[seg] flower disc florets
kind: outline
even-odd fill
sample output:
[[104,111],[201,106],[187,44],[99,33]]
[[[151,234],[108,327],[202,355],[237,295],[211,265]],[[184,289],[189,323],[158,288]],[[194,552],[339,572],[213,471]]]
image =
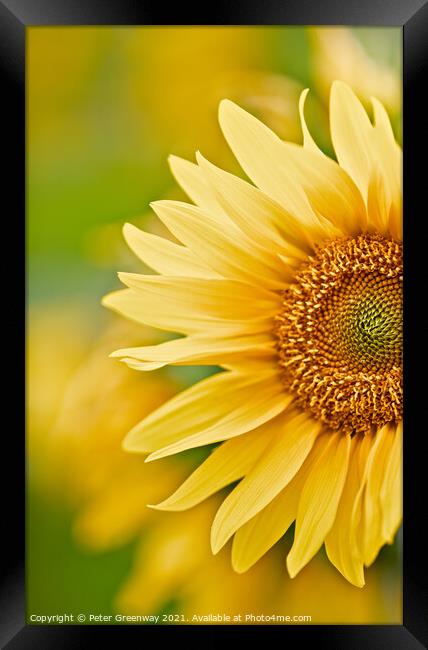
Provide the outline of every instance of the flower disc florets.
[[284,384],[295,396],[297,403],[331,428],[353,433],[369,433],[392,421],[397,422],[402,416],[402,244],[376,235],[362,235],[355,238],[336,239],[316,249],[314,256],[295,273],[295,283],[283,292],[283,309],[276,319],[275,328],[279,361]]

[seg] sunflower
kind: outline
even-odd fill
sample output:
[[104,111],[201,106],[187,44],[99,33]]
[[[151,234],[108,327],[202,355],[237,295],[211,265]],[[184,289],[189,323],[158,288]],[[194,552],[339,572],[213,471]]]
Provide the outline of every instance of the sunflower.
[[402,331],[401,153],[383,105],[373,97],[373,123],[353,91],[343,82],[333,82],[330,95],[330,128],[337,162],[323,154],[313,139],[304,120],[305,89],[299,103],[304,145],[282,141],[261,122],[228,100],[220,102],[219,123],[230,147],[252,184],[224,171],[197,154],[197,165],[172,156],[171,170],[194,204],[176,201],[156,201],[151,207],[181,245],[125,225],[124,236],[134,253],[158,274],[118,274],[127,288],[105,296],[104,304],[133,320],[183,335],[158,345],[121,349],[112,354],[139,371],[153,370],[168,365],[217,365],[223,369],[165,403],[133,428],[124,441],[126,451],[148,454],[148,462],[196,447],[220,442],[209,456],[172,495],[154,508],[175,511],[188,509],[224,487],[237,482],[216,512],[211,529],[211,550],[216,554],[233,536],[232,565],[237,572],[245,572],[278,541],[295,521],[294,542],[286,560],[289,574],[294,578],[325,543],[327,556],[348,581],[359,587],[364,586],[364,567],[372,564],[383,544],[392,542],[401,520]]

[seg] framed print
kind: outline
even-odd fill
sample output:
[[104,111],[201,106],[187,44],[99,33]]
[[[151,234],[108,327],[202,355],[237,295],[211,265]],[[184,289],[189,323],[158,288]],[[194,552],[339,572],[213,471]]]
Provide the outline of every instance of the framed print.
[[[6,252],[11,256],[5,268],[5,413],[14,414],[5,432],[7,479],[5,497],[6,567],[1,588],[4,648],[75,648],[128,637],[215,644],[260,635],[329,648],[421,648],[427,641],[425,550],[419,523],[424,516],[423,381],[420,377],[423,349],[424,210],[422,200],[425,118],[424,101],[418,98],[427,74],[427,6],[425,2],[325,3],[241,9],[210,19],[182,14],[178,23],[134,3],[23,3],[2,2],[1,62],[4,74]],[[25,399],[18,373],[25,364]],[[25,363],[19,362],[22,337],[25,341]],[[18,288],[24,289],[25,315]]]

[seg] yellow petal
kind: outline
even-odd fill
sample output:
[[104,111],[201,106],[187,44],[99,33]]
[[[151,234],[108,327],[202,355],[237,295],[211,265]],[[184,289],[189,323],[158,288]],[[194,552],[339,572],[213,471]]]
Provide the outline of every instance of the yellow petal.
[[162,329],[183,333],[204,333],[208,331],[235,334],[272,331],[272,318],[280,309],[280,296],[264,290],[260,287],[254,287],[237,281],[221,279],[204,279],[122,273],[119,278],[132,289],[130,291],[114,292],[103,298],[103,304],[138,322]]
[[382,531],[382,514],[380,500],[380,492],[394,438],[394,433],[390,425],[385,425],[376,434],[372,449],[367,466],[367,478],[364,496],[364,537],[363,542],[364,562],[366,566],[370,566],[375,559],[380,549],[386,541]]
[[389,230],[389,226],[390,216],[389,218],[390,202],[386,197],[384,179],[377,165],[374,165],[372,171],[368,188],[367,208],[368,214],[368,230],[380,234],[387,234]]
[[[284,409],[290,398],[285,393],[277,377],[270,372],[256,375],[244,375],[229,371],[220,373],[203,380],[176,396],[156,410],[134,427],[125,439],[124,446],[128,451],[147,452],[158,450],[157,457],[169,455],[181,450],[233,437],[252,430]],[[249,392],[252,397],[251,403],[247,402]],[[204,435],[208,442],[203,441]]]
[[188,365],[192,364],[219,365],[226,363],[232,363],[235,359],[239,360],[243,354],[249,359],[255,358],[264,361],[268,358],[275,358],[275,342],[270,334],[261,334],[252,336],[217,339],[210,337],[194,336],[171,340],[155,345],[120,349],[109,355],[113,357],[117,357],[135,369],[144,371],[168,365]]
[[[173,307],[185,304],[185,308],[190,310],[194,308],[196,313],[207,313],[211,316],[222,316],[223,309],[226,314],[228,306],[234,305],[234,313],[238,316],[248,318],[261,314],[253,309],[251,305],[257,302],[257,309],[265,309],[265,315],[274,315],[280,304],[280,300],[276,294],[272,292],[259,287],[252,287],[237,281],[222,279],[210,279],[188,278],[160,275],[148,275],[120,272],[118,275],[120,280],[130,288],[137,290],[142,300],[146,297],[168,301]],[[241,298],[241,304],[237,306],[236,302]]]
[[358,497],[361,485],[359,467],[358,448],[361,444],[361,439],[356,435],[351,442],[350,458],[348,472],[334,523],[325,540],[325,545],[328,558],[349,582],[361,588],[365,583],[364,578],[363,561],[359,555],[359,550],[353,542],[354,538],[351,533],[351,520],[355,501]]
[[211,187],[210,187],[198,165],[176,156],[169,156],[168,161],[173,175],[189,197],[196,204],[217,218],[220,222],[229,224],[230,220],[216,199]]
[[364,563],[364,502],[365,488],[367,480],[368,469],[375,442],[375,436],[371,435],[365,435],[355,451],[357,469],[359,486],[350,512],[349,535],[349,542],[359,562]]
[[224,277],[240,280],[271,289],[281,289],[285,287],[284,277],[287,273],[287,269],[278,258],[261,250],[233,223],[229,225],[221,224],[197,207],[176,201],[159,201],[151,204],[156,213],[171,232],[192,251],[194,255]]
[[277,352],[275,351],[274,357],[265,357],[257,358],[256,356],[252,357],[246,355],[239,358],[238,357],[231,359],[224,363],[223,368],[231,370],[244,374],[256,373],[259,374],[265,372],[270,369],[272,373],[278,373]]
[[402,516],[402,422],[396,428],[389,458],[386,465],[384,477],[380,491],[380,500],[383,517],[382,531],[383,535],[388,543],[392,543],[395,534],[401,522]]
[[288,257],[304,260],[312,249],[310,239],[297,218],[288,213],[277,203],[260,190],[244,180],[217,167],[208,161],[198,151],[197,158],[202,170],[216,193],[218,200],[237,225],[253,240],[257,242],[268,250],[283,254]]
[[[253,384],[246,392],[246,399],[248,399],[248,392],[255,391],[249,404],[242,399],[241,404],[211,426],[179,440],[173,442],[152,453],[146,458],[146,462],[169,456],[185,450],[232,438],[252,430],[260,426],[274,418],[288,407],[292,400],[292,396],[284,392],[283,387],[277,377],[271,376],[264,380],[262,375],[253,380]],[[218,395],[216,399],[224,399],[224,395]]]
[[372,136],[373,128],[365,110],[361,103],[348,85],[340,81],[332,83],[330,98],[330,120],[332,141],[340,166],[347,171],[356,184],[364,198],[366,198],[373,159],[373,140]]
[[393,201],[401,195],[402,157],[402,151],[395,139],[390,120],[385,108],[376,98],[371,98],[374,115],[374,129],[380,149],[379,150],[379,157],[384,167],[391,192]]
[[215,449],[212,453],[169,498],[154,507],[160,510],[181,511],[192,507],[222,488],[246,475],[256,462],[270,441],[271,435],[256,430],[239,436],[225,442]]
[[[369,208],[369,229],[398,238],[401,237],[401,149],[395,140],[386,110],[379,101],[373,98],[374,126],[372,125],[364,108],[350,88],[342,82],[337,81],[332,84],[330,100],[330,118],[333,143],[340,166],[344,168],[354,180]],[[386,219],[390,222],[385,224],[385,214],[390,216]]]
[[396,240],[401,241],[403,237],[402,209],[402,200],[397,204],[395,203],[391,204],[389,215],[389,223],[388,230],[391,237]]
[[[284,143],[284,167],[287,171],[287,175],[294,178],[296,183],[303,188],[311,206],[316,214],[321,216],[345,234],[354,234],[366,229],[367,221],[366,209],[361,194],[351,178],[335,161],[320,153],[302,148],[301,146],[290,143]],[[329,235],[334,236],[334,231],[326,231]]]
[[232,410],[241,405],[249,388],[255,381],[254,377],[233,372],[221,372],[202,380],[181,392],[152,412],[129,432],[124,443],[125,448],[133,451],[150,452],[185,436],[202,430],[209,427],[228,414]]
[[334,522],[347,471],[351,441],[350,437],[341,433],[330,434],[330,438],[315,463],[304,486],[299,502],[294,543],[292,548],[287,558],[287,566],[290,576],[294,577],[310,560],[317,553]]
[[228,143],[241,166],[252,181],[264,192],[276,201],[288,212],[301,219],[304,224],[314,228],[319,227],[319,223],[301,187],[295,183],[295,179],[288,176],[283,167],[284,161],[284,155],[283,142],[264,124],[229,100],[224,100],[220,103],[219,112],[219,119],[222,130]]
[[266,427],[276,431],[276,436],[269,448],[254,468],[227,497],[219,509],[214,520],[211,532],[211,544],[213,553],[217,553],[240,526],[244,524],[272,501],[275,496],[290,482],[302,465],[312,447],[320,428],[318,423],[304,413],[296,415],[296,413],[282,415],[274,421],[269,422]]
[[[169,306],[161,296],[151,295],[145,295],[135,289],[123,289],[119,291],[113,291],[102,298],[103,305],[134,321],[160,329],[185,334],[203,334],[208,328],[212,337],[238,336],[272,331],[272,312],[265,316],[261,310],[262,315],[258,317],[242,318],[240,313],[238,318],[231,316],[223,318],[200,313],[196,315],[194,311],[186,311],[186,305],[180,309],[180,304],[175,303]],[[223,298],[219,289],[227,289],[224,284],[214,292],[213,301],[216,296],[219,301],[217,307],[220,311]]]
[[178,245],[162,237],[142,231],[131,224],[125,223],[123,230],[124,236],[127,243],[136,256],[151,268],[159,273],[175,276],[187,276],[201,278],[206,278],[221,277],[206,265],[186,247]]
[[[345,233],[354,233],[365,227],[366,214],[361,196],[351,179],[334,161],[323,155],[295,144],[283,142],[258,120],[228,101],[220,113],[223,117],[221,123],[227,139],[239,161],[247,173],[262,190],[269,194],[292,214],[298,217],[301,222],[318,241]],[[283,192],[288,196],[285,200]],[[324,218],[320,220],[318,215]]]
[[379,165],[382,171],[382,180],[385,186],[384,192],[386,197],[387,204],[386,208],[390,213],[390,217],[387,231],[393,238],[402,239],[402,153],[401,149],[395,140],[393,132],[387,112],[381,103],[377,99],[372,98],[375,125],[374,130],[376,153]]
[[232,550],[232,567],[239,573],[245,572],[265,554],[285,533],[296,518],[299,499],[303,485],[317,455],[317,447],[324,436],[319,436],[304,463],[293,479],[265,508],[237,530],[234,536]]
[[304,108],[306,99],[309,92],[309,88],[305,88],[302,92],[300,96],[299,103],[299,112],[301,125],[303,136],[303,146],[307,149],[323,155],[323,153],[314,140],[311,135],[306,122],[304,114]]

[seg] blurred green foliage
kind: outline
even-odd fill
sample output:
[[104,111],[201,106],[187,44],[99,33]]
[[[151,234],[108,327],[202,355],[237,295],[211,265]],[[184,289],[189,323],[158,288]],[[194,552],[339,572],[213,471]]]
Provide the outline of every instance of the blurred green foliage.
[[52,501],[32,490],[27,501],[27,507],[26,602],[27,614],[61,614],[66,613],[75,615],[92,613],[113,614],[112,603],[125,575],[130,571],[135,550],[135,543],[111,552],[101,554],[86,552],[76,546],[71,533],[72,511]]

